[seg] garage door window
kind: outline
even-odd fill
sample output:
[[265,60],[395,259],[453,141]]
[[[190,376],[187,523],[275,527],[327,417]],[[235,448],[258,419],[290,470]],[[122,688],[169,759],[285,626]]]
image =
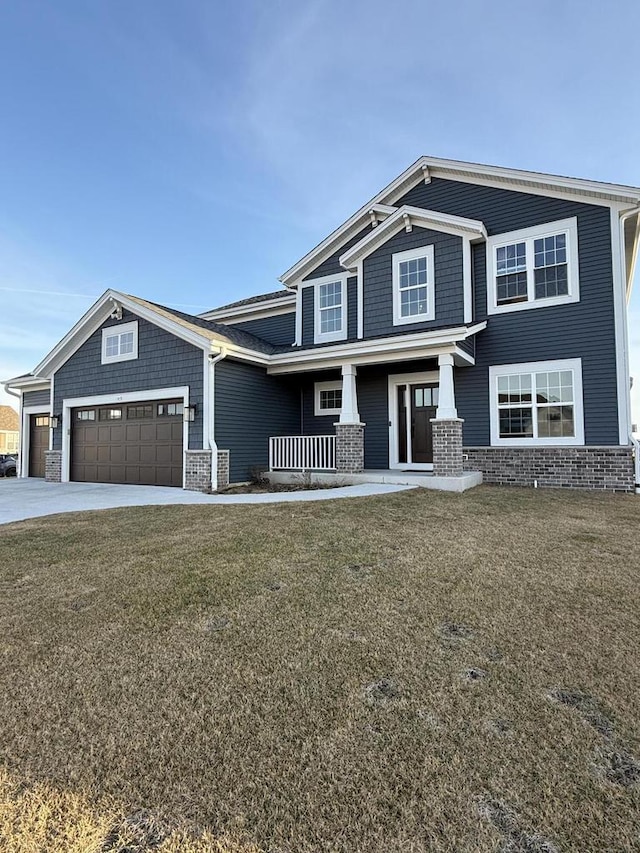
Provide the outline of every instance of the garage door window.
[[49,416],[35,416],[35,427],[49,427]]
[[151,418],[153,415],[153,407],[150,403],[149,405],[143,405],[129,406],[127,409],[127,420],[136,419]]
[[165,417],[182,416],[184,411],[184,407],[183,403],[162,403],[157,405],[157,414],[161,417]]
[[122,409],[101,409],[99,412],[99,420],[118,420],[122,418]]
[[96,419],[96,415],[95,410],[78,410],[76,413],[77,420],[84,421],[93,421]]

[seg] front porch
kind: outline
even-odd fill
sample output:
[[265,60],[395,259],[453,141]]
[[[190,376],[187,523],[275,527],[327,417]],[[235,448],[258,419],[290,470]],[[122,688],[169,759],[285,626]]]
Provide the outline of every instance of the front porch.
[[317,483],[387,483],[422,486],[426,488],[463,491],[482,482],[481,472],[463,471],[462,420],[458,417],[455,400],[454,366],[464,368],[467,362],[452,352],[442,352],[434,357],[403,363],[372,366],[342,363],[331,380],[327,374],[308,374],[306,390],[302,394],[301,435],[271,436],[269,443],[269,480],[282,483],[299,481],[301,474]]

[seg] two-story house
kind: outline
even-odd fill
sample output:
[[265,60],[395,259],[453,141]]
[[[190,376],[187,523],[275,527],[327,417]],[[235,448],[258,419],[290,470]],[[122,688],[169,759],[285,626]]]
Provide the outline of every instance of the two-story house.
[[115,291],[107,291],[31,374],[5,383],[21,393],[21,475],[60,480],[163,484],[206,490],[248,479],[253,468],[268,467],[274,472],[311,471],[344,481],[419,478],[424,484],[459,490],[480,482],[634,489],[627,327],[627,307],[638,244],[640,188],[422,157],[281,276],[282,289],[193,316]]

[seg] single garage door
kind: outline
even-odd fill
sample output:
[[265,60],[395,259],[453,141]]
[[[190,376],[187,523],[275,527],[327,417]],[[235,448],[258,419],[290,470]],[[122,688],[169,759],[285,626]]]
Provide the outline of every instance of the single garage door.
[[29,434],[29,477],[35,477],[44,478],[45,474],[45,453],[49,448],[49,431],[50,423],[49,414],[43,414],[30,415]]
[[161,400],[157,401],[94,407],[85,407],[72,410],[71,457],[71,477],[72,481],[171,486],[181,487],[183,483],[183,404],[181,400]]

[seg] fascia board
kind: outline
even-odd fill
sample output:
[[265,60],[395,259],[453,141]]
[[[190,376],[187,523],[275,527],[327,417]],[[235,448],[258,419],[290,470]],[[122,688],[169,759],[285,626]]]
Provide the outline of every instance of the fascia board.
[[484,224],[480,221],[455,216],[406,205],[396,209],[395,213],[373,231],[352,247],[339,258],[340,264],[347,269],[353,269],[356,264],[386,241],[404,226],[404,216],[409,216],[412,224],[437,231],[462,236],[469,236],[476,239],[486,239],[487,233]]

